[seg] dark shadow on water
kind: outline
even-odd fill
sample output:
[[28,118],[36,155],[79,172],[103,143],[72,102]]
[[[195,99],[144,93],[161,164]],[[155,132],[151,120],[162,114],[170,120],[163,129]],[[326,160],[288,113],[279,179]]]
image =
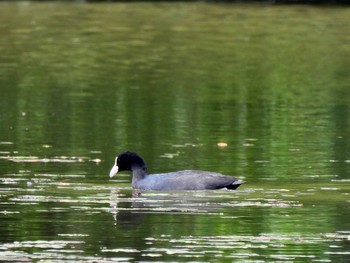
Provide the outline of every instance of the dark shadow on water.
[[[346,0],[206,0],[202,1],[196,0],[153,0],[152,3],[159,3],[164,2],[168,3],[174,2],[172,3],[179,2],[183,3],[186,2],[199,2],[218,3],[222,3],[243,4],[262,4],[266,5],[279,4],[296,4],[319,5],[348,5],[350,1]],[[99,3],[103,2],[116,3],[124,3],[147,2],[151,2],[146,0],[75,0],[75,2],[86,3]]]

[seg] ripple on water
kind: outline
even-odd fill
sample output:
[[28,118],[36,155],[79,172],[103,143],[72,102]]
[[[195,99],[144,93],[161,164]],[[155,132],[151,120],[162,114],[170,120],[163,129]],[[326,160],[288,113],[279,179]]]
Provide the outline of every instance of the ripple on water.
[[[176,240],[170,236],[152,237],[146,238],[148,245],[153,246],[142,252],[154,253],[157,246],[157,252],[163,254],[180,254],[181,257],[192,256],[201,257],[207,255],[211,255],[218,258],[222,257],[231,258],[249,259],[249,262],[255,262],[251,260],[281,260],[281,261],[304,259],[304,260],[313,259],[324,260],[319,257],[318,244],[323,243],[328,243],[334,241],[348,240],[350,237],[343,233],[338,232],[334,233],[323,234],[312,236],[290,235],[266,234],[262,234],[255,236],[244,235],[230,236],[184,236]],[[314,247],[315,254],[310,254],[298,253],[298,245],[307,244]],[[330,246],[330,251],[320,253],[331,254],[337,254],[338,252],[332,251]],[[291,246],[295,247],[294,252],[289,251]],[[339,252],[343,254],[350,254],[346,252]],[[167,248],[160,249],[163,246]],[[253,250],[256,252],[247,252]],[[258,254],[256,251],[262,251]],[[171,244],[171,248],[167,247]]]
[[[349,231],[339,231],[341,232],[328,233],[312,236],[268,234],[252,235],[208,236],[182,236],[179,238],[173,238],[172,235],[164,235],[153,237],[146,237],[144,241],[146,248],[138,249],[131,247],[101,247],[100,252],[110,254],[108,259],[101,256],[89,256],[83,255],[84,251],[79,248],[86,242],[78,239],[89,236],[85,234],[61,234],[57,237],[66,237],[74,240],[47,240],[25,241],[17,241],[10,243],[4,243],[0,244],[0,260],[4,260],[8,262],[17,262],[37,260],[49,260],[57,262],[63,262],[71,260],[75,262],[109,262],[120,261],[131,262],[135,260],[135,254],[137,258],[146,261],[153,258],[158,259],[168,256],[175,256],[178,258],[190,258],[193,260],[204,260],[209,257],[219,259],[232,259],[249,260],[249,262],[263,262],[272,260],[287,261],[295,261],[302,260],[304,262],[309,260],[327,262],[328,258],[320,258],[317,250],[319,243],[328,243],[334,241],[340,242],[345,240],[349,240]],[[340,246],[333,245],[328,247],[328,251],[323,251],[321,255],[349,255],[350,253],[346,251],[332,251]],[[307,254],[297,248],[302,244],[314,245],[314,254],[309,250]],[[290,246],[294,247],[293,253],[290,250]],[[35,253],[30,253],[31,249],[35,249]]]
[[20,163],[50,163],[48,162],[55,163],[73,163],[88,162],[88,161],[96,163],[100,163],[101,159],[96,158],[92,159],[88,157],[84,157],[66,156],[56,156],[48,158],[41,158],[37,156],[0,156],[0,159],[2,159],[13,162]]

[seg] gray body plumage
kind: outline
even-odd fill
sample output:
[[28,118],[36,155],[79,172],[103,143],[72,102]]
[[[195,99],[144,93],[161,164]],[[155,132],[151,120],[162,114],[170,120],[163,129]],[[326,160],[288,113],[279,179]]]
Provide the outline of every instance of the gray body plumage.
[[234,177],[230,176],[226,176],[221,174],[212,172],[196,170],[184,170],[182,171],[172,172],[166,173],[146,175],[144,179],[139,180],[133,183],[133,188],[145,190],[204,190],[208,189],[231,188],[237,188],[243,181],[238,180]]

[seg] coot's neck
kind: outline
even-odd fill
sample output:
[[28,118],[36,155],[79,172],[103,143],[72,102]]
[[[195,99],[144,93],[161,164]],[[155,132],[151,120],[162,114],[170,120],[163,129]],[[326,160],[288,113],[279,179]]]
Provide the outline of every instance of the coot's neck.
[[143,179],[147,176],[147,169],[145,165],[141,166],[137,166],[139,165],[135,166],[134,166],[131,168],[132,172],[132,186],[135,187],[137,182]]

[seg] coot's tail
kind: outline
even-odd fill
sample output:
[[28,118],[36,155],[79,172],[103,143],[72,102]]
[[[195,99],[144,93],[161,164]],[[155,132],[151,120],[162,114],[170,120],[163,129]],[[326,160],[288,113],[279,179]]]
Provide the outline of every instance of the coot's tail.
[[225,187],[228,189],[233,190],[237,189],[240,185],[245,183],[245,181],[241,180],[237,180],[235,181],[231,184]]

